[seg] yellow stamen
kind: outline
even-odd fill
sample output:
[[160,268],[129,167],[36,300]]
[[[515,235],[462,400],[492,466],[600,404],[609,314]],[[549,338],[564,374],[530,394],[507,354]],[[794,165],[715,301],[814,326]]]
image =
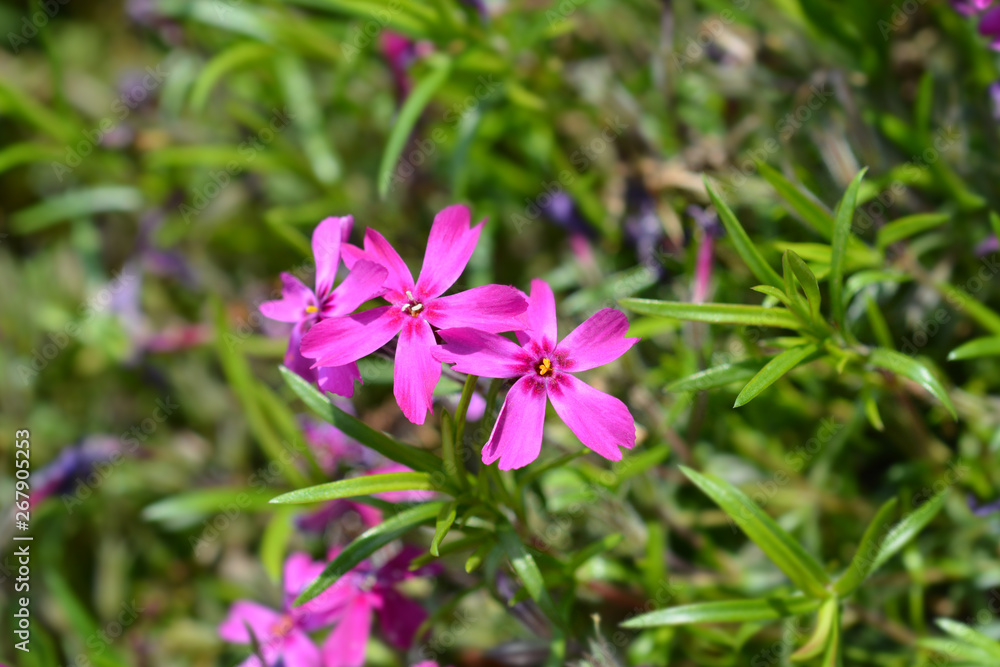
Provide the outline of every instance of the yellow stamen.
[[310,305],[305,309],[307,313],[314,313],[319,311],[318,307],[313,305]]
[[552,371],[551,361],[547,358],[543,358],[541,364],[538,365],[537,368],[539,375],[544,376]]

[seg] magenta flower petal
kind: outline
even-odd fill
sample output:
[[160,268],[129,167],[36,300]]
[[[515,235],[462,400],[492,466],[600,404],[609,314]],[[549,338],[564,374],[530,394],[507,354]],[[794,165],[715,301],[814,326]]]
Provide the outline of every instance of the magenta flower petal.
[[485,285],[452,295],[437,298],[426,303],[426,319],[434,325],[441,329],[461,327],[470,327],[493,333],[511,331],[521,328],[524,324],[521,317],[529,304],[522,293],[514,287],[498,285]]
[[547,282],[539,279],[533,279],[531,283],[531,290],[528,302],[528,306],[523,318],[528,323],[528,329],[523,332],[517,332],[517,338],[523,345],[531,338],[541,343],[544,348],[551,349],[557,341],[557,317],[554,294]]
[[303,632],[294,629],[284,639],[281,652],[281,658],[284,665],[307,667],[322,667],[322,654],[310,638]]
[[403,650],[410,649],[420,625],[427,619],[427,614],[423,607],[391,588],[381,590],[382,604],[378,610],[379,621],[382,631],[389,643],[398,649]]
[[286,559],[283,570],[283,583],[286,602],[290,603],[323,571],[323,564],[313,560],[310,555],[304,552],[297,552],[292,554]]
[[289,273],[281,273],[282,285],[282,299],[264,302],[260,304],[259,310],[265,317],[284,322],[299,322],[303,317],[306,308],[315,301],[312,291],[299,280]]
[[557,413],[584,445],[607,459],[614,461],[621,460],[622,456],[619,446],[630,449],[634,446],[636,434],[634,422],[625,404],[618,399],[598,390],[569,374],[561,374],[548,386],[548,395]]
[[351,363],[342,366],[320,367],[316,369],[318,387],[323,391],[333,393],[340,396],[349,397],[353,396],[355,381],[362,381],[358,367],[356,363]]
[[384,266],[389,273],[385,283],[386,288],[394,292],[398,299],[402,299],[408,290],[412,292],[415,288],[411,272],[397,252],[380,233],[368,227],[364,240],[364,251],[369,255],[370,259]]
[[465,268],[474,251],[482,229],[483,222],[470,230],[470,211],[466,206],[454,205],[441,210],[435,217],[428,239],[422,268],[416,285],[420,293],[429,299],[439,296],[455,283]]
[[292,329],[289,336],[289,342],[284,359],[284,365],[291,370],[308,381],[311,382],[315,380],[315,372],[312,368],[312,362],[301,354],[301,341],[308,327],[308,322],[298,322]]
[[499,469],[506,470],[520,468],[535,460],[540,452],[546,404],[546,392],[542,383],[532,376],[524,376],[515,383],[509,391],[488,442],[484,447],[482,457],[483,463],[488,465],[499,459]]
[[406,316],[393,306],[382,306],[348,316],[337,317],[324,320],[311,327],[302,339],[301,350],[304,357],[316,359],[319,366],[341,366],[353,362],[382,347],[398,333]]
[[325,667],[361,667],[364,663],[366,646],[370,635],[374,600],[370,594],[361,593],[356,596],[344,610],[341,620],[323,644],[322,653]]
[[572,372],[585,371],[611,362],[621,356],[640,340],[639,338],[625,338],[629,325],[627,318],[622,312],[610,308],[600,310],[577,327],[557,345],[557,350],[567,355],[563,365],[564,370]]
[[349,215],[342,217],[329,217],[325,219],[315,228],[312,238],[312,246],[316,270],[316,294],[320,299],[329,293],[333,286],[341,256],[341,245],[344,238],[344,227],[348,233],[353,225],[353,217]]
[[993,39],[992,47],[997,48],[1000,44],[1000,4],[986,11],[981,17],[978,28],[980,34]]
[[530,360],[520,346],[498,334],[490,333],[471,328],[442,329],[439,333],[446,345],[437,346],[434,351],[434,357],[440,362],[454,364],[454,370],[468,374],[492,378],[510,378],[524,374],[525,362],[530,366]]
[[341,246],[341,258],[348,269],[352,269],[357,262],[366,259],[370,261],[374,259],[362,249],[349,243],[343,243]]
[[322,314],[326,317],[350,314],[364,303],[382,294],[385,290],[383,285],[388,276],[388,271],[382,266],[370,261],[359,261],[350,271],[345,279],[333,291],[332,310]]
[[282,617],[278,612],[257,603],[240,599],[232,605],[227,616],[218,628],[219,635],[224,640],[235,643],[250,643],[251,639],[246,627],[248,624],[259,641],[264,642],[271,636],[273,627],[278,624]]
[[431,355],[436,342],[430,325],[421,318],[405,316],[397,345],[395,356],[394,383],[394,394],[403,413],[413,424],[422,424],[426,417],[427,412],[432,410],[433,391],[441,375],[441,364]]

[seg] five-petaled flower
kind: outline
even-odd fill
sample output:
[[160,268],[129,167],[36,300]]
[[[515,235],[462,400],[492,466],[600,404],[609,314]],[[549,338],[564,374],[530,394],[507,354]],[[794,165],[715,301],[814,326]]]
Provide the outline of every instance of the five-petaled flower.
[[440,328],[470,327],[492,333],[524,328],[520,316],[528,306],[523,293],[510,286],[486,285],[448,296],[440,296],[458,280],[475,248],[484,223],[470,228],[470,212],[465,206],[455,205],[438,212],[431,229],[419,278],[415,281],[403,260],[382,235],[370,228],[366,231],[363,250],[345,244],[344,261],[354,272],[364,263],[376,262],[387,270],[384,298],[391,304],[350,315],[324,319],[313,326],[302,339],[301,351],[304,356],[315,360],[318,368],[350,364],[382,347],[399,334],[395,353],[394,394],[405,416],[414,424],[422,424],[432,407],[433,391],[441,375],[441,364],[431,355],[436,343],[432,326]]
[[261,313],[271,319],[294,324],[285,358],[285,365],[304,378],[317,383],[320,389],[344,396],[352,396],[354,389],[354,380],[362,380],[354,360],[314,370],[300,352],[301,339],[312,326],[326,318],[345,315],[354,311],[363,303],[381,294],[387,271],[376,263],[367,261],[357,261],[345,280],[334,289],[334,282],[341,256],[341,249],[353,226],[352,216],[326,218],[314,230],[312,245],[316,269],[315,290],[311,290],[293,275],[282,272],[282,299],[264,302],[260,306]]
[[[281,611],[274,610],[252,601],[242,600],[235,602],[219,628],[220,637],[227,641],[244,644],[257,644],[268,666],[281,659],[285,664],[306,667],[319,667],[323,665],[322,654],[310,638],[309,633],[329,626],[338,620],[339,597],[328,591],[304,605],[295,608],[292,604],[301,591],[322,572],[324,564],[313,561],[306,553],[295,553],[287,559],[284,569],[284,603]],[[251,656],[239,667],[265,667],[257,656]]]
[[520,468],[535,460],[540,452],[547,399],[551,401],[557,413],[584,445],[610,460],[621,460],[620,447],[632,448],[635,443],[635,425],[627,407],[619,400],[586,384],[571,374],[604,365],[620,357],[640,339],[624,337],[629,326],[625,314],[613,309],[601,309],[557,344],[557,323],[554,296],[548,284],[537,279],[532,282],[527,318],[529,330],[516,332],[520,345],[502,336],[470,328],[451,328],[439,332],[445,343],[435,350],[435,358],[464,373],[493,378],[518,378],[509,391],[491,435],[482,452],[483,463],[489,464],[499,459],[500,469]]

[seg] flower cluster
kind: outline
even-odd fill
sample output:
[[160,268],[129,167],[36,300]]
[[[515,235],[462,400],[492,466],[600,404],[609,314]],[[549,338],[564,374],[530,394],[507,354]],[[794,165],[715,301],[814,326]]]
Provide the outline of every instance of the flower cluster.
[[[410,571],[410,564],[419,553],[415,548],[404,547],[395,556],[378,566],[366,560],[338,579],[335,584],[305,605],[294,607],[293,602],[304,589],[321,574],[325,563],[313,561],[306,553],[295,553],[286,560],[284,571],[284,596],[282,610],[274,610],[252,601],[242,600],[235,602],[219,628],[220,637],[230,642],[255,646],[258,653],[241,663],[241,667],[262,667],[261,656],[268,667],[279,664],[297,667],[361,667],[364,663],[366,646],[372,630],[373,617],[377,615],[384,638],[392,645],[402,650],[409,648],[427,615],[422,607],[396,590],[396,585],[404,580],[428,574],[427,570]],[[333,627],[319,648],[314,641],[312,635],[329,627]],[[335,549],[330,555],[331,559],[338,554]]]
[[[317,269],[315,290],[284,273],[282,299],[264,303],[260,311],[266,316],[293,324],[285,365],[323,389],[344,396],[352,396],[354,380],[361,380],[356,361],[387,346],[395,338],[394,395],[406,418],[421,425],[432,408],[433,392],[441,376],[443,362],[466,374],[514,380],[483,453],[483,463],[498,461],[501,469],[520,468],[539,455],[546,406],[548,401],[583,444],[610,460],[621,460],[620,447],[632,448],[635,441],[634,421],[624,403],[580,381],[573,374],[614,361],[639,340],[625,336],[629,324],[622,313],[613,309],[600,310],[561,341],[557,341],[555,300],[550,287],[540,279],[532,281],[530,297],[512,286],[486,285],[445,296],[460,277],[475,250],[484,222],[472,227],[469,209],[455,204],[436,215],[426,247],[423,265],[416,281],[398,253],[382,235],[369,227],[360,248],[346,242],[354,220],[350,216],[325,219],[314,232],[313,247]],[[336,288],[334,279],[341,259],[350,272]],[[353,312],[377,296],[389,304]],[[503,336],[513,332],[518,342]]]

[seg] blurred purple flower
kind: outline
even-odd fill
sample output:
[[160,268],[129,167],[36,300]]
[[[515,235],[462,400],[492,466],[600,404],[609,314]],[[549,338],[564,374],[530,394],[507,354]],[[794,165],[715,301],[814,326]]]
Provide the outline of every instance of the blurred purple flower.
[[989,86],[988,91],[993,118],[998,122],[1000,122],[1000,81],[998,81],[993,83]]
[[969,494],[967,497],[967,504],[974,514],[978,516],[986,516],[993,513],[1000,512],[1000,499],[987,503],[980,504],[973,494]]
[[[306,553],[294,553],[287,559],[284,569],[284,603],[280,612],[248,600],[236,601],[218,630],[222,639],[233,643],[250,644],[257,642],[264,659],[270,665],[287,660],[289,665],[305,667],[322,667],[322,655],[307,633],[332,625],[339,617],[340,597],[330,589],[304,605],[296,607],[292,603],[306,587],[319,576],[325,567],[323,563],[313,561]],[[240,667],[265,667],[255,655],[242,662]]]
[[991,47],[995,50],[1000,51],[1000,4],[985,11],[981,16],[978,28],[980,34],[991,39]]
[[625,200],[627,215],[624,222],[625,237],[634,247],[638,262],[644,266],[655,269],[659,278],[665,277],[665,270],[660,261],[660,254],[666,235],[663,224],[657,212],[656,203],[639,178],[631,178],[627,181]]
[[598,239],[598,233],[590,223],[585,220],[575,202],[569,194],[561,190],[553,191],[543,202],[540,195],[537,202],[542,213],[550,222],[574,235],[581,235],[591,240]]
[[978,245],[975,250],[975,253],[979,258],[995,252],[1000,251],[1000,242],[996,236],[992,235]]
[[[395,587],[402,581],[428,574],[433,570],[426,568],[414,572],[409,569],[410,563],[423,552],[415,547],[404,546],[398,554],[380,566],[376,566],[370,561],[364,561],[338,579],[322,596],[329,596],[336,601],[335,619],[336,625],[322,646],[324,667],[361,667],[364,663],[365,653],[374,616],[378,616],[382,632],[391,645],[401,650],[410,649],[418,629],[428,615],[420,605],[399,593]],[[335,549],[330,555],[331,560],[339,552]]]
[[433,51],[433,45],[428,42],[416,42],[405,36],[385,29],[381,35],[379,41],[380,50],[392,72],[396,88],[397,99],[400,104],[407,98],[412,88],[413,83],[409,71],[411,66],[418,58],[426,56]]
[[32,491],[30,495],[30,506],[34,507],[51,496],[71,492],[76,481],[89,476],[96,465],[104,463],[117,464],[126,453],[132,453],[135,447],[126,447],[119,439],[103,436],[90,436],[71,446],[64,448],[55,459],[32,475]]
[[957,11],[965,15],[970,16],[975,14],[989,7],[993,0],[951,0],[952,7]]

